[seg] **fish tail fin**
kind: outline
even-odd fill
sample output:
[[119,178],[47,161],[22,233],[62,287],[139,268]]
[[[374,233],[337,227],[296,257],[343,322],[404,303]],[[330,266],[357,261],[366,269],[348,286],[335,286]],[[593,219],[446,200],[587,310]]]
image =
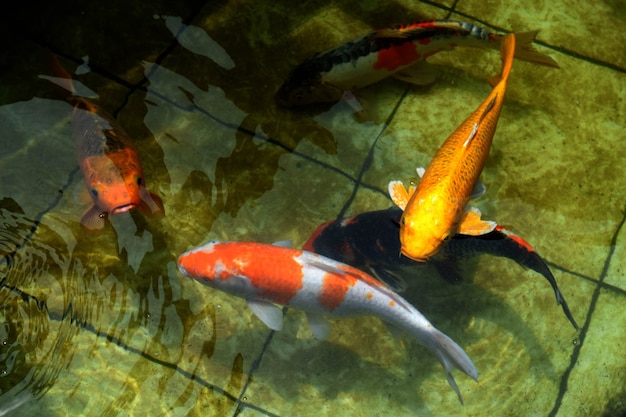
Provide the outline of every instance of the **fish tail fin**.
[[48,60],[52,74],[54,74],[54,76],[39,75],[39,78],[47,79],[65,90],[73,95],[76,93],[76,89],[72,80],[72,77],[60,63],[56,55],[50,51],[48,54]]
[[449,385],[453,388],[457,395],[462,405],[464,403],[459,389],[452,375],[452,371],[456,368],[463,372],[476,381],[478,378],[478,373],[472,361],[461,347],[449,337],[434,327],[429,328],[429,334],[425,344],[437,357],[444,368]]
[[503,37],[500,42],[501,46],[501,58],[503,62],[503,65],[501,73],[488,79],[488,83],[494,88],[498,83],[504,79],[507,79],[512,67],[513,58],[516,53],[516,35],[511,33]]
[[[529,62],[554,68],[560,68],[557,62],[551,57],[536,50],[532,44],[538,34],[538,30],[531,31],[515,33],[517,44],[515,51],[515,58]],[[505,38],[501,38],[503,42]]]
[[506,79],[511,71],[513,60],[514,54],[516,53],[517,37],[515,34],[507,34],[504,38],[502,42],[501,49],[501,58],[503,62],[502,75],[501,74],[502,79]]

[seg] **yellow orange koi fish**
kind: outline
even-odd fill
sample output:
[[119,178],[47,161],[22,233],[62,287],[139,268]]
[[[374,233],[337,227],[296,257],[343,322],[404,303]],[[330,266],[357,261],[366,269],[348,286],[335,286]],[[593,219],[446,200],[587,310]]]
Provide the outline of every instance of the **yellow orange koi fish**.
[[438,252],[444,242],[454,234],[481,235],[493,230],[495,223],[481,220],[479,211],[474,208],[466,211],[466,206],[486,162],[504,99],[507,81],[512,65],[515,48],[515,34],[508,34],[503,41],[501,52],[503,63],[502,73],[490,94],[480,106],[450,135],[437,152],[422,177],[417,187],[412,186],[407,190],[400,181],[392,181],[389,185],[389,193],[395,204],[404,210],[400,225],[401,253],[416,261],[424,261]]

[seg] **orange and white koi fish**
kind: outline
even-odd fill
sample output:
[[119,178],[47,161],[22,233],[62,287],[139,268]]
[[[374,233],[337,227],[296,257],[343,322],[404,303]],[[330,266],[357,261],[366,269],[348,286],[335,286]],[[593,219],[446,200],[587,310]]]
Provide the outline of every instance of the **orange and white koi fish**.
[[[420,85],[434,82],[435,73],[425,60],[440,51],[449,50],[459,46],[499,49],[503,37],[471,23],[451,20],[433,20],[402,26],[393,27],[372,32],[315,56],[299,65],[293,70],[278,91],[275,98],[279,105],[289,107],[317,103],[338,101],[347,92],[352,92],[391,76]],[[517,43],[515,58],[551,67],[558,68],[558,64],[550,57],[535,50],[531,44],[539,31],[516,33]]]
[[389,193],[395,204],[404,210],[400,225],[401,253],[415,261],[425,261],[440,250],[441,246],[448,238],[457,233],[472,235],[480,235],[491,232],[497,224],[480,220],[480,212],[476,209],[465,210],[487,159],[504,99],[508,77],[511,69],[515,47],[515,35],[509,33],[502,42],[503,69],[499,80],[486,99],[446,140],[437,152],[424,173],[417,187],[412,186],[407,190],[400,181],[392,181],[389,185]]
[[[74,107],[71,123],[77,159],[93,204],[83,214],[81,221],[83,228],[88,231],[98,231],[104,227],[106,215],[114,215],[137,207],[143,214],[156,215],[164,215],[162,199],[146,189],[143,171],[139,159],[138,153],[128,134],[111,114],[84,98],[72,95],[66,98]],[[58,85],[71,94],[76,93],[72,78],[52,55],[51,64],[59,77],[39,76]]]
[[113,215],[137,208],[144,214],[153,215],[164,215],[163,201],[156,195],[147,190],[138,153],[127,133],[108,112],[84,99],[75,97],[69,99],[75,106],[72,118],[72,128],[78,162],[93,203],[82,216],[81,223],[86,230],[95,231],[104,228],[106,214]]
[[197,280],[201,283],[244,299],[256,315],[271,329],[282,330],[283,312],[276,304],[304,311],[314,336],[324,339],[328,334],[329,326],[321,317],[326,316],[340,317],[372,315],[395,327],[404,329],[435,355],[444,367],[448,381],[462,402],[461,394],[451,372],[455,367],[477,381],[478,374],[471,360],[459,345],[432,325],[421,313],[408,302],[379,281],[358,269],[311,252],[281,246],[249,242],[212,242],[182,254],[178,259],[178,266],[181,273]]

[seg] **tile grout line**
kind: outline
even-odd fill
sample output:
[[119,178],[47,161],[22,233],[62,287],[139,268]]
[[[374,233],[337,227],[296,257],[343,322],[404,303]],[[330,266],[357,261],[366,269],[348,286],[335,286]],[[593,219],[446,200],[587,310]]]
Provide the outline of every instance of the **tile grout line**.
[[600,286],[604,289],[617,295],[626,296],[626,290],[611,284],[609,284],[599,280],[583,274],[566,268],[558,264],[545,260],[546,264],[551,267],[564,273],[571,275],[575,277]]
[[[262,360],[276,332],[275,330],[271,330],[267,338],[264,343],[260,353],[252,364],[247,376],[245,383],[238,397],[235,402],[236,407],[232,417],[237,417],[242,412],[244,408],[247,408],[253,405],[248,405],[245,398],[245,394],[252,380],[252,377],[255,371],[259,369]],[[283,316],[287,312],[288,308],[283,306],[282,312]],[[262,409],[256,406],[253,406],[257,411],[262,411]],[[268,414],[264,411],[268,415],[275,417],[279,416],[272,414]]]
[[617,239],[626,221],[626,207],[620,222],[611,240],[610,248],[597,284],[594,290],[587,315],[578,337],[578,342],[575,346],[571,356],[569,365],[563,374],[559,386],[559,392],[554,404],[554,407],[548,415],[548,417],[554,417],[559,410],[568,387],[568,382],[570,375],[576,364],[580,355],[582,347],[586,338],[586,334],[589,328],[592,316],[598,301],[601,291],[604,287],[603,284],[607,274],[616,246]]
[[[376,146],[379,140],[386,131],[403,101],[407,95],[410,88],[407,86],[392,111],[382,124],[382,127],[372,144],[364,160],[358,175],[355,180],[355,184],[352,193],[344,205],[340,210],[336,218],[344,217],[346,212],[355,199],[358,190],[361,186],[366,187],[362,180],[363,177],[370,167],[373,161],[373,158]],[[378,188],[369,186],[370,189],[378,190]]]
[[[34,235],[38,229],[42,219],[45,215],[58,205],[66,191],[67,191],[74,180],[75,175],[79,172],[79,168],[77,167],[71,171],[65,184],[58,190],[58,194],[50,204],[41,211],[34,217],[32,226],[29,231],[20,243],[16,244],[12,252],[3,256],[0,260],[0,264],[5,262],[8,267],[7,274],[13,263],[13,258],[17,252],[27,244]],[[12,292],[20,289],[10,287],[6,284],[8,275],[0,280],[0,286],[9,288]],[[17,295],[21,295],[18,291]]]

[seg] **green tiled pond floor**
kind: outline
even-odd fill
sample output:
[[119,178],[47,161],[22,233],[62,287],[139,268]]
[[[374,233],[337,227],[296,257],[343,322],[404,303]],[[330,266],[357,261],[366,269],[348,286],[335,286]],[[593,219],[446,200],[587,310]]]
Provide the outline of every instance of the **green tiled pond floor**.
[[[54,10],[23,8],[6,28],[8,42],[2,61],[0,180],[0,301],[0,411],[10,415],[327,416],[626,416],[626,318],[625,186],[626,58],[622,26],[626,17],[619,2],[576,4],[532,0],[500,5],[471,0],[423,2],[395,1],[324,2],[250,1],[83,5],[56,19]],[[385,190],[390,179],[412,180],[417,166],[426,166],[444,139],[491,91],[486,79],[500,71],[498,52],[458,48],[431,58],[441,69],[437,82],[423,88],[388,79],[356,93],[370,116],[364,122],[344,103],[293,110],[276,107],[273,95],[294,65],[314,54],[377,28],[429,18],[466,20],[498,32],[540,30],[536,47],[559,62],[560,70],[515,61],[491,154],[482,177],[489,191],[474,204],[488,217],[527,239],[548,263],[582,330],[578,335],[563,314],[544,278],[508,260],[485,255],[461,263],[464,282],[450,286],[427,266],[411,270],[405,298],[465,349],[479,370],[479,382],[455,373],[465,404],[460,406],[435,357],[411,339],[395,339],[381,321],[373,317],[333,320],[329,340],[314,340],[300,311],[288,310],[282,332],[269,331],[250,311],[244,301],[197,284],[176,272],[177,255],[212,239],[271,242],[288,239],[301,247],[318,225],[335,218],[392,206]],[[82,179],[75,160],[69,120],[72,109],[57,89],[38,75],[51,75],[50,51],[79,82],[97,94],[93,101],[110,111],[133,138],[139,150],[148,188],[164,199],[166,216],[153,219],[134,212],[97,234],[85,234],[80,227]]]

